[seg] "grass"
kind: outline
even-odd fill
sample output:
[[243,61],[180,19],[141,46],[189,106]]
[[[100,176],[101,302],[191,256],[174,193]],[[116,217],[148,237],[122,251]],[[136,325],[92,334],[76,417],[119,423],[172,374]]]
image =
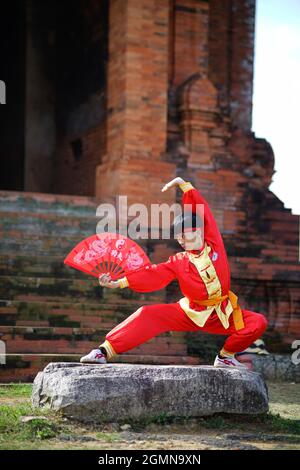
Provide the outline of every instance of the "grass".
[[[29,403],[21,403],[23,404],[9,405],[0,405],[0,449],[5,448],[7,441],[11,440],[16,441],[32,441],[52,438],[56,436],[58,427],[54,421],[42,419],[46,416],[44,412],[42,416],[41,410],[33,411]],[[34,414],[34,419],[27,422],[21,422],[21,418],[24,416],[30,416]]]
[[171,425],[188,427],[190,422],[196,422],[199,430],[203,428],[206,429],[227,431],[234,429],[242,431],[249,431],[249,429],[255,430],[259,429],[260,432],[274,432],[289,433],[300,436],[300,420],[296,420],[282,417],[278,414],[274,415],[271,411],[265,415],[256,415],[252,416],[219,414],[196,419],[187,417],[166,417],[161,415],[137,421],[128,421],[131,425],[134,431],[139,432],[147,428],[148,425],[152,424],[156,424],[160,426]]
[[1,385],[0,386],[0,401],[2,397],[3,398],[30,398],[32,389],[32,385],[30,384],[11,384],[3,385],[5,384]]
[[300,395],[299,384],[291,383],[273,383],[269,388],[270,409],[272,414],[276,415],[280,414],[281,418],[286,418],[294,420],[300,420]]
[[95,435],[96,439],[104,440],[106,442],[112,443],[110,442],[115,442],[119,441],[120,438],[118,433],[117,433],[98,432]]
[[279,414],[275,415],[270,412],[265,415],[251,416],[246,417],[237,415],[218,415],[199,419],[199,426],[209,429],[228,430],[237,429],[241,431],[246,431],[253,430],[260,432],[276,433],[278,432],[292,434],[300,436],[300,421],[282,417]]
[[267,426],[270,431],[278,432],[289,433],[300,436],[300,420],[296,420],[282,417],[280,414],[275,415],[270,413],[265,416],[261,417],[261,423],[265,426]]
[[[85,425],[64,419],[59,413],[44,409],[32,409],[30,400],[32,384],[11,384],[7,385],[0,385],[0,449],[33,449],[46,448],[75,449],[87,448],[91,444],[79,441],[83,435],[88,442],[87,436],[91,437],[93,448],[119,448],[119,441],[124,441],[124,437],[121,433],[113,431],[106,425]],[[132,427],[132,432],[147,433],[156,433],[183,434],[189,432],[193,434],[204,435],[208,433],[216,434],[237,433],[252,433],[262,439],[264,435],[271,436],[285,436],[282,441],[300,443],[300,384],[269,384],[270,406],[270,412],[264,415],[250,416],[229,415],[223,414],[200,418],[178,417],[169,417],[163,413],[140,421],[126,420]],[[59,438],[64,434],[72,437],[67,443]],[[23,423],[21,418],[30,416],[35,418]],[[126,448],[127,442],[122,445]]]

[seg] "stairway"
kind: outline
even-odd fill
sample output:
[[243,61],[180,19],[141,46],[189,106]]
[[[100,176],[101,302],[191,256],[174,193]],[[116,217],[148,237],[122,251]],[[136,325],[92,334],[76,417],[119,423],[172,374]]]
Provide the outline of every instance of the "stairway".
[[[80,241],[95,232],[97,222],[96,213],[97,202],[94,198],[85,197],[4,191],[0,191],[0,233],[1,237],[0,252],[0,339],[5,342],[7,356],[5,365],[0,364],[0,382],[32,381],[36,374],[48,363],[54,361],[78,361],[79,357],[94,347],[102,341],[106,333],[142,305],[163,302],[163,291],[142,295],[126,289],[116,291],[100,288],[96,279],[63,265],[64,256]],[[199,358],[188,356],[184,333],[171,332],[159,336],[132,350],[115,358],[114,362],[122,362],[156,364],[199,364]]]

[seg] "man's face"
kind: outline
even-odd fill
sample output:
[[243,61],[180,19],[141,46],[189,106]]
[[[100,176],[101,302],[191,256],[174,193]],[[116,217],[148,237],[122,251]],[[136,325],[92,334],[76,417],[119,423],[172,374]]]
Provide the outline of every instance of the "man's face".
[[180,234],[175,237],[178,242],[182,247],[183,249],[187,251],[196,250],[200,250],[203,246],[202,229],[198,229],[194,231],[188,231]]

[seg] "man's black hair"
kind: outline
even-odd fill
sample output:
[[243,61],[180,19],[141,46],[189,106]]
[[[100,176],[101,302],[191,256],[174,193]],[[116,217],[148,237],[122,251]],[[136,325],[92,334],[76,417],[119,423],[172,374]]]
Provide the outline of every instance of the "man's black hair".
[[197,214],[190,212],[184,212],[183,214],[179,214],[174,220],[172,226],[172,234],[174,237],[181,234],[187,229],[193,229],[202,228],[203,226],[203,221],[201,217]]

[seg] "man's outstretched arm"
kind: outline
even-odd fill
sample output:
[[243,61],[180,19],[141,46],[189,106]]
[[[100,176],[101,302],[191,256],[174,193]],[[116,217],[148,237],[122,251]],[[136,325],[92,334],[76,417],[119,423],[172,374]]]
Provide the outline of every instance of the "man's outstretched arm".
[[170,257],[168,261],[163,263],[148,265],[137,270],[130,272],[124,277],[116,281],[112,281],[109,274],[104,274],[99,277],[99,283],[101,287],[116,288],[123,288],[128,287],[137,292],[150,292],[162,289],[163,288],[176,278],[176,272]]

